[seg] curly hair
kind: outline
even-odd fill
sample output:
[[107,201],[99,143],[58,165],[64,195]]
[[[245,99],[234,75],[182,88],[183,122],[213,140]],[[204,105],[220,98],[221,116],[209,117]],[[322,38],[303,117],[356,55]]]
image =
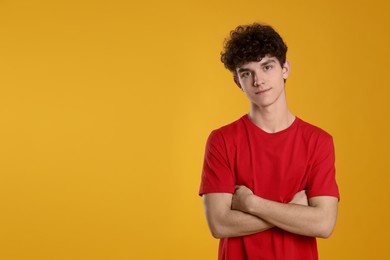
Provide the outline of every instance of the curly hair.
[[230,32],[230,38],[225,39],[224,50],[221,54],[221,60],[225,67],[232,72],[235,73],[236,68],[248,62],[255,61],[259,61],[267,55],[277,58],[277,59],[282,67],[286,60],[287,46],[281,37],[271,26],[262,24],[254,23],[255,24],[239,26],[234,30]]

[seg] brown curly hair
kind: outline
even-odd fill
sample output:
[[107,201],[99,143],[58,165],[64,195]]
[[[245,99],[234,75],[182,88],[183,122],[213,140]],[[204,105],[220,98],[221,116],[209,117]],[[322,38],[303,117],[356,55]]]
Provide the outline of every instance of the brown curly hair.
[[230,32],[230,38],[225,39],[224,50],[221,54],[221,60],[225,67],[232,72],[235,73],[236,68],[248,62],[255,61],[259,61],[267,55],[277,58],[282,67],[286,60],[287,46],[281,37],[271,26],[257,23],[249,25],[243,25],[239,26],[234,30]]

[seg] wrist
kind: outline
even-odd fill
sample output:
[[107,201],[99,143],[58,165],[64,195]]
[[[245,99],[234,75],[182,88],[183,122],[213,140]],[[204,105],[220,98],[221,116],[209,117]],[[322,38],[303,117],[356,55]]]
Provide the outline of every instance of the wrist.
[[252,214],[254,210],[255,206],[254,206],[255,204],[256,196],[252,194],[253,195],[248,195],[246,199],[245,206],[246,212],[250,214]]

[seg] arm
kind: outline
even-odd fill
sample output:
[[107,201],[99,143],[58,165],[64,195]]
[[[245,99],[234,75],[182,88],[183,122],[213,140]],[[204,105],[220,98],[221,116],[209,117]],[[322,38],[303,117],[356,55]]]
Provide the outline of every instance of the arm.
[[281,203],[264,199],[255,195],[245,186],[239,186],[234,194],[232,204],[232,208],[258,217],[282,229],[292,233],[308,236],[327,238],[330,236],[334,228],[336,220],[338,207],[338,200],[336,197],[326,196],[318,196],[309,199],[309,206]]
[[233,237],[248,235],[263,231],[274,226],[255,216],[236,210],[231,209],[233,195],[229,193],[211,193],[203,195],[203,200],[206,218],[210,230],[214,238]]
[[[234,237],[248,235],[264,231],[275,226],[253,215],[240,211],[232,209],[232,200],[233,194],[227,193],[210,193],[203,195],[203,200],[206,218],[211,232],[215,238]],[[307,205],[307,198],[305,192],[299,192],[290,203],[295,203],[303,205]]]

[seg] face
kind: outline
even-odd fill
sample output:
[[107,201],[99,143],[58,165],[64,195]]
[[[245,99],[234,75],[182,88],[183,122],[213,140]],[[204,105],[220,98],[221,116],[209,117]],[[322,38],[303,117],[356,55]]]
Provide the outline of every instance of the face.
[[236,69],[236,73],[235,82],[245,93],[252,104],[259,107],[267,107],[279,102],[286,102],[284,98],[284,87],[285,83],[283,82],[288,78],[290,67],[287,61],[282,67],[279,62],[275,57],[265,56],[262,60],[246,63]]

